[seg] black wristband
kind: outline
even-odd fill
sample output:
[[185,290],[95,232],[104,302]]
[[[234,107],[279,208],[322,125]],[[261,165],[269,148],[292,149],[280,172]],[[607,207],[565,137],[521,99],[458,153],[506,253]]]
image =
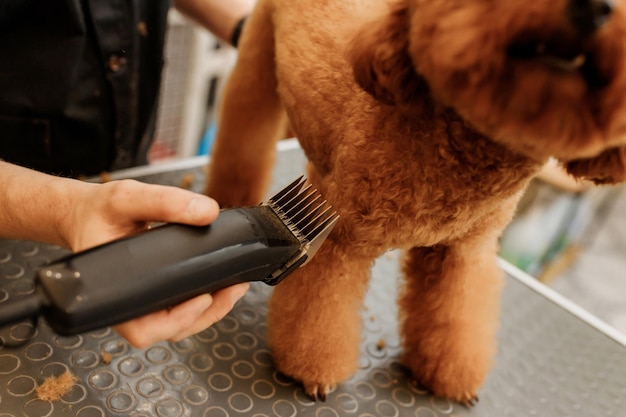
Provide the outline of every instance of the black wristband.
[[242,32],[243,27],[248,16],[245,16],[239,20],[236,24],[233,30],[230,40],[230,44],[234,47],[236,48],[238,45],[239,40]]

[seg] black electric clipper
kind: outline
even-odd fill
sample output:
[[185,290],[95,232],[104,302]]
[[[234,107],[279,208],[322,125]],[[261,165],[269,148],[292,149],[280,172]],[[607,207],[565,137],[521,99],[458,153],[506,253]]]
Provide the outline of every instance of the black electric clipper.
[[224,209],[212,224],[202,227],[177,224],[166,224],[136,235],[111,242],[64,258],[38,270],[36,279],[37,289],[31,296],[14,300],[0,309],[0,326],[41,314],[57,333],[67,335],[81,333],[115,324],[172,306],[203,293],[208,293],[242,282],[261,281],[269,285],[276,285],[292,272],[306,263],[317,251],[337,222],[338,216],[304,178],[301,177],[258,206],[228,209]]

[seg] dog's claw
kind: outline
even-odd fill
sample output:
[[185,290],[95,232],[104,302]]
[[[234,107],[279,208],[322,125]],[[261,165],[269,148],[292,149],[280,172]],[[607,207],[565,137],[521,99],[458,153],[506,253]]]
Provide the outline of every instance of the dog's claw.
[[470,392],[466,392],[458,396],[451,395],[447,395],[441,392],[435,392],[427,387],[427,386],[414,377],[410,377],[410,383],[417,388],[422,389],[430,393],[431,395],[444,397],[449,399],[455,401],[461,405],[468,407],[472,407],[476,405],[479,401],[479,397],[477,395]]
[[478,403],[480,401],[479,400],[478,396],[470,394],[468,394],[464,400],[460,401],[461,404],[468,407],[472,407]]
[[310,384],[304,383],[304,389],[306,394],[312,401],[316,402],[318,399],[325,403],[327,396],[335,387],[334,385],[328,384],[308,383]]

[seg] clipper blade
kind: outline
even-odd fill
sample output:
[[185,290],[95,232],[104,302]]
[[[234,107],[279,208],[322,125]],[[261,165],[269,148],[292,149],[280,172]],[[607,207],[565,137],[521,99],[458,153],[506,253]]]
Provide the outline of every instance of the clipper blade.
[[332,207],[311,184],[307,184],[306,178],[301,176],[273,196],[269,198],[266,204],[272,209],[299,240],[302,244],[301,257],[306,254],[307,258],[302,265],[306,264],[319,249],[321,245],[328,236],[340,217]]

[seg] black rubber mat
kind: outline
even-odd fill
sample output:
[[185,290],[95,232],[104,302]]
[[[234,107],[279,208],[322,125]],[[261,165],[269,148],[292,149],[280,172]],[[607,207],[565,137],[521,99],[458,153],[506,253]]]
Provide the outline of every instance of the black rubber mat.
[[[19,416],[67,416],[88,417],[111,416],[274,416],[281,417],[304,416],[327,417],[335,416],[490,417],[525,416],[552,417],[601,417],[626,416],[626,347],[561,306],[512,276],[507,276],[504,298],[497,364],[479,394],[480,401],[473,409],[433,397],[410,381],[398,360],[400,354],[395,305],[396,288],[388,283],[398,276],[397,253],[391,252],[376,261],[363,315],[365,325],[361,348],[360,368],[353,378],[337,387],[325,402],[314,402],[304,395],[299,386],[275,371],[265,337],[266,300],[272,288],[255,283],[246,296],[225,319],[201,333],[177,343],[161,343],[144,350],[135,349],[109,328],[73,337],[58,337],[43,323],[23,323],[3,329],[0,334],[5,345],[0,348],[0,417]],[[0,303],[33,292],[33,271],[39,266],[64,254],[59,248],[39,243],[19,241],[0,241]],[[184,182],[199,191],[202,187],[204,172],[200,164],[139,177],[143,181],[178,185]],[[68,369],[78,377],[73,389],[56,402],[38,400],[36,389],[47,377],[62,375]],[[303,172],[303,157],[300,150],[294,148],[280,152],[273,192]]]

